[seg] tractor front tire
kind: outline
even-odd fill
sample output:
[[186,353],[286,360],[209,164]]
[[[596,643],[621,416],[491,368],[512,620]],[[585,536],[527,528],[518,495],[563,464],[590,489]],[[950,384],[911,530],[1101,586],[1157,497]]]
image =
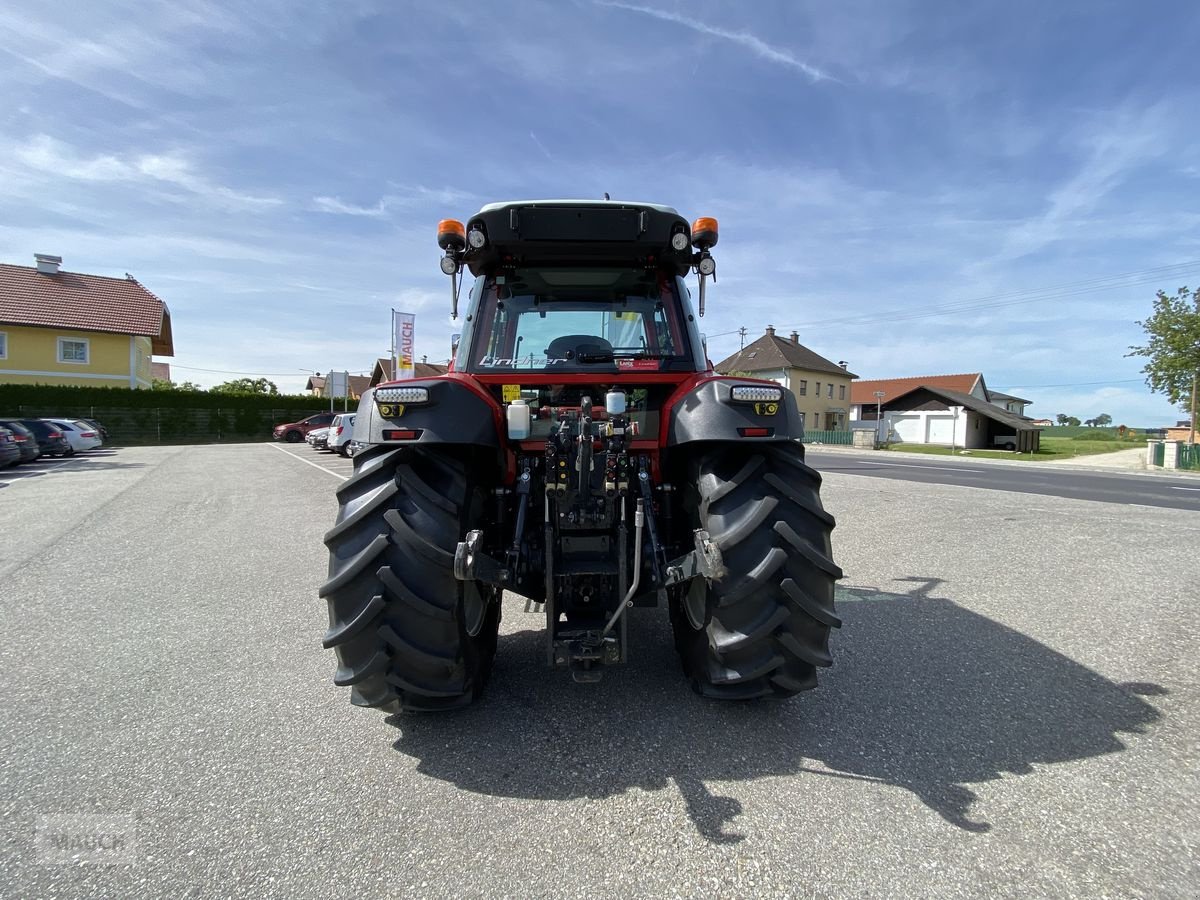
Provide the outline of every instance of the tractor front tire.
[[335,525],[324,537],[330,552],[329,577],[319,593],[328,603],[330,625],[322,643],[336,652],[339,666],[333,678],[336,685],[351,687],[351,703],[391,712],[444,710],[468,705],[479,697],[488,678],[495,653],[500,615],[500,592],[490,586],[456,580],[452,570],[456,546],[468,530],[479,525],[485,496],[464,461],[441,450],[377,445],[354,456],[354,475],[337,491],[339,510]]
[[672,598],[670,609],[676,644],[686,674],[696,691],[711,698],[730,699],[789,696],[816,686],[816,669],[832,665],[828,644],[830,629],[842,624],[834,612],[834,584],[843,574],[831,558],[830,536],[835,519],[823,510],[819,496],[820,475],[804,463],[804,447],[796,441],[755,445],[711,445],[694,459],[686,505],[697,527],[705,529],[723,553],[724,575],[710,584],[698,578]]

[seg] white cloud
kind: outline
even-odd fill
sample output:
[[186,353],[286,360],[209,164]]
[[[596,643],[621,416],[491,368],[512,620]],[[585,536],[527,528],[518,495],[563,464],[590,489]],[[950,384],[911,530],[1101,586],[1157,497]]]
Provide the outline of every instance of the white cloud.
[[266,209],[281,205],[281,199],[244,193],[213,183],[197,172],[191,161],[178,154],[143,154],[122,157],[110,154],[87,156],[79,153],[71,146],[50,136],[42,134],[15,148],[14,157],[29,170],[47,177],[70,179],[89,182],[139,182],[171,185],[221,206],[249,209]]
[[318,196],[313,199],[314,206],[318,211],[327,213],[362,217],[381,218],[387,216],[387,198],[381,198],[375,206],[365,207],[345,202],[336,197],[326,196]]
[[1173,145],[1170,136],[1174,117],[1164,104],[1144,109],[1122,109],[1083,121],[1069,144],[1082,155],[1082,160],[1074,173],[1048,193],[1045,211],[1013,228],[995,259],[1001,261],[1016,259],[1042,249],[1050,244],[1076,236],[1080,218],[1096,210],[1110,193],[1139,168],[1165,155]]
[[787,51],[768,44],[753,34],[743,31],[735,31],[707,24],[693,17],[686,16],[664,10],[611,0],[593,0],[597,5],[620,9],[676,24],[702,34],[731,42],[751,51],[758,58],[802,72],[814,82],[825,80],[838,80],[824,71],[800,59]]

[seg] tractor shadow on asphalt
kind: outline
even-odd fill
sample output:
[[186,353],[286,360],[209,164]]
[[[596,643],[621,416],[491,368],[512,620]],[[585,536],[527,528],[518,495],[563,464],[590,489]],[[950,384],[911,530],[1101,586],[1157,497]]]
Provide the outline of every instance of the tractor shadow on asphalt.
[[[933,594],[941,580],[909,577],[914,586],[905,594],[853,587],[838,590],[838,607],[846,625],[834,637],[835,664],[816,691],[784,702],[718,703],[693,695],[681,675],[664,611],[643,610],[631,622],[631,664],[606,674],[600,685],[574,685],[565,672],[546,669],[540,630],[502,635],[492,682],[482,703],[462,713],[436,717],[400,716],[388,720],[402,732],[394,749],[417,760],[419,772],[481,794],[555,801],[614,796],[632,788],[659,790],[674,782],[700,835],[714,843],[734,843],[745,837],[732,829],[743,808],[737,799],[714,795],[705,784],[804,774],[845,778],[906,788],[950,824],[970,832],[986,832],[992,825],[971,814],[977,795],[967,786],[1011,775],[1030,775],[1035,765],[1085,759],[1126,749],[1120,734],[1141,734],[1161,715],[1141,697],[1165,694],[1164,688],[1148,683],[1118,685],[1029,637]],[[506,603],[505,616],[522,620],[519,605]]]

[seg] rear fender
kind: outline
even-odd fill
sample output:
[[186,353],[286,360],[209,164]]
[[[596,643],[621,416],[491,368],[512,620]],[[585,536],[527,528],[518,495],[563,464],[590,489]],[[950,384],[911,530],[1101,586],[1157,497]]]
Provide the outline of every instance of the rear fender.
[[[500,407],[477,386],[464,376],[452,375],[428,379],[416,379],[369,388],[361,397],[353,432],[354,441],[365,444],[452,444],[500,447]],[[421,404],[388,404],[391,415],[385,416],[375,398],[376,390],[386,387],[424,387],[428,392],[428,402]],[[395,431],[420,432],[415,438],[398,440],[388,433]]]
[[[780,387],[775,383],[754,379],[709,377],[672,399],[668,409],[669,417],[666,434],[666,445],[671,446],[701,441],[723,441],[736,440],[748,443],[802,439],[804,431],[794,396],[790,390],[782,388],[782,398],[778,404],[760,404],[732,401],[731,388],[738,385]],[[739,429],[768,428],[771,433],[766,436],[744,436]]]

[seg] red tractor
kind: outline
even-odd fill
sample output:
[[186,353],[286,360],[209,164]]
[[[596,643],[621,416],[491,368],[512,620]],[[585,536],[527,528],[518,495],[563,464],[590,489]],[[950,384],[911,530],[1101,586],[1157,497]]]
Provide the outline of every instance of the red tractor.
[[[670,207],[621,202],[540,201],[490,204],[466,223],[446,219],[438,227],[442,271],[451,277],[454,316],[465,269],[473,275],[460,344],[448,375],[380,384],[363,396],[356,421],[354,475],[338,491],[339,513],[324,541],[330,551],[329,578],[319,593],[328,601],[330,626],[323,643],[337,653],[336,684],[351,687],[351,702],[388,711],[447,709],[471,703],[484,688],[496,650],[502,595],[510,591],[545,609],[545,660],[581,681],[598,681],[603,667],[626,661],[629,607],[667,606],[685,676],[705,696],[733,699],[787,696],[816,686],[816,669],[830,665],[829,632],[841,623],[834,611],[834,583],[842,574],[830,556],[833,519],[820,505],[820,475],[805,464],[801,422],[792,395],[775,383],[714,374],[698,327],[719,230],[711,217],[690,224]],[[685,275],[699,274],[698,309],[693,310]]]

